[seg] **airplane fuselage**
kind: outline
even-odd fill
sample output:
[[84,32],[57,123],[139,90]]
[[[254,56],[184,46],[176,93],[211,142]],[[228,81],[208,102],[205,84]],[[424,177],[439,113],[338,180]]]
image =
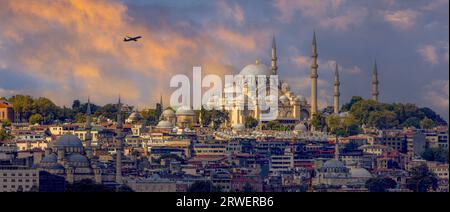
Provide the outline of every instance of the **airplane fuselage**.
[[125,42],[129,42],[132,41],[137,42],[139,38],[140,40],[142,37],[141,36],[133,37],[128,37],[127,35],[126,39],[125,37],[123,41]]

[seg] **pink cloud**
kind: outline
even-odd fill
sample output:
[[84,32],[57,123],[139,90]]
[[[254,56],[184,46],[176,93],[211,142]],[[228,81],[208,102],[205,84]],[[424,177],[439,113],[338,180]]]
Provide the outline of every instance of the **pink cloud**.
[[[227,64],[226,50],[232,45],[236,52],[253,53],[258,39],[269,39],[265,36],[258,31],[237,32],[230,29],[209,24],[204,32],[195,36],[186,36],[164,23],[157,29],[134,20],[128,14],[128,8],[122,1],[116,0],[79,0],[57,1],[50,0],[8,1],[0,0],[2,5],[0,9],[0,41],[9,43],[7,47],[0,48],[0,55],[5,55],[4,62],[0,61],[0,66],[7,66],[21,74],[31,76],[36,80],[50,84],[26,92],[31,95],[46,95],[53,98],[57,104],[68,104],[75,98],[83,98],[89,95],[99,103],[107,103],[116,98],[119,93],[126,94],[127,101],[132,104],[152,104],[159,99],[160,94],[169,95],[171,91],[168,87],[170,78],[176,74],[192,74],[192,65],[203,65],[205,73],[217,74],[234,73],[232,67]],[[244,13],[238,5],[229,6],[237,23],[245,21]],[[138,43],[123,43],[123,36],[131,32],[144,37]],[[187,24],[182,20],[179,24]]]
[[398,28],[405,30],[412,28],[415,25],[417,20],[419,16],[419,12],[409,9],[405,9],[407,10],[388,11],[384,12],[383,17],[384,15],[384,20]]
[[425,86],[423,96],[423,98],[427,103],[428,104],[438,108],[442,110],[446,109],[448,112],[449,104],[449,81],[447,80],[433,80],[429,85]]
[[439,57],[437,52],[437,48],[435,46],[431,45],[426,45],[420,48],[419,48],[418,52],[420,53],[424,60],[425,61],[433,65],[437,65],[439,62]]

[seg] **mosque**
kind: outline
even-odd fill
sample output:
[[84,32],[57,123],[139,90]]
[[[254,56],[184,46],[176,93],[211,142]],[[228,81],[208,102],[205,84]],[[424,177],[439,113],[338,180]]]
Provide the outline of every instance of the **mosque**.
[[[296,94],[292,92],[288,83],[280,80],[276,91],[271,91],[269,82],[266,85],[256,85],[256,98],[251,96],[244,80],[244,86],[239,87],[234,84],[225,85],[221,96],[214,96],[210,98],[206,106],[209,108],[214,108],[223,110],[229,112],[230,122],[226,124],[236,129],[245,128],[245,122],[248,117],[252,117],[258,121],[260,127],[268,121],[262,120],[261,115],[268,111],[262,111],[260,106],[265,102],[272,101],[270,92],[277,92],[278,98],[278,114],[276,120],[285,126],[289,126],[296,130],[307,128],[314,131],[313,127],[309,125],[313,115],[319,113],[318,104],[318,67],[319,69],[318,61],[317,40],[315,32],[312,40],[311,73],[310,77],[311,83],[311,91],[309,103],[304,96]],[[199,118],[190,106],[184,106],[175,111],[169,109],[163,112],[157,128],[164,129],[168,129],[176,127],[183,128],[195,125],[199,122]],[[270,66],[264,64],[257,60],[256,63],[245,66],[238,75],[244,77],[259,76],[263,76],[267,77],[267,83],[271,76],[278,76],[278,62],[276,41],[274,36],[272,43],[271,56],[271,62]],[[338,65],[336,64],[333,88],[333,112],[338,115],[340,111],[340,79]],[[378,101],[379,92],[378,87],[379,86],[377,65],[375,61],[372,79],[372,99]],[[258,96],[258,89],[266,89],[268,96],[264,99]],[[245,98],[227,98],[231,96],[236,97],[241,95]],[[242,91],[237,92],[235,88],[242,89]],[[252,105],[255,107],[249,107],[245,105]]]
[[[294,94],[287,83],[281,80],[277,89],[278,97],[278,116],[276,120],[285,126],[289,126],[297,128],[302,128],[306,125],[307,126],[313,115],[318,113],[318,70],[319,66],[318,63],[317,42],[316,35],[314,32],[312,44],[311,82],[311,93],[309,103],[304,96]],[[220,108],[225,109],[224,104],[233,105],[229,111],[230,117],[230,123],[233,128],[242,128],[245,124],[245,120],[249,115],[259,121],[260,125],[264,124],[265,120],[261,120],[261,114],[265,113],[259,109],[262,102],[271,100],[261,100],[262,98],[258,97],[258,89],[263,89],[270,90],[270,85],[268,84],[262,86],[256,85],[256,98],[251,98],[244,80],[244,86],[242,86],[242,92],[235,92],[235,85],[226,85],[221,97],[212,97],[208,103],[208,107]],[[271,63],[270,67],[256,60],[256,63],[245,66],[239,74],[241,76],[266,76],[268,80],[272,76],[278,76],[278,69],[277,62],[278,62],[276,41],[273,37],[271,55]],[[339,113],[340,84],[338,65],[336,63],[335,78],[334,76],[333,109],[335,114]],[[375,63],[373,75],[372,88],[372,99],[378,102],[378,78],[377,67]],[[254,110],[244,107],[237,107],[243,102],[238,102],[237,98],[230,104],[228,96],[245,95],[240,101],[244,100],[244,105],[255,104]]]
[[114,182],[120,185],[123,183],[122,176],[122,159],[124,138],[122,118],[121,112],[122,108],[119,97],[119,109],[117,117],[117,125],[114,138],[116,145],[116,158],[115,175],[105,172],[106,168],[98,159],[94,154],[92,146],[92,136],[91,132],[92,128],[91,119],[91,110],[90,101],[88,100],[86,123],[84,127],[87,132],[85,138],[85,146],[83,143],[77,136],[70,134],[63,135],[56,140],[51,142],[46,150],[43,158],[36,164],[36,168],[54,175],[64,176],[67,182],[71,184],[87,179],[99,184],[107,182]]

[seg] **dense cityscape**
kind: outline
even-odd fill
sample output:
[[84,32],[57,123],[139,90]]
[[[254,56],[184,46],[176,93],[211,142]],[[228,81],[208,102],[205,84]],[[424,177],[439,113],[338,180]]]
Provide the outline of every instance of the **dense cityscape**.
[[[211,98],[207,106],[219,109],[194,111],[191,106],[183,106],[176,109],[164,106],[163,97],[154,109],[140,110],[136,107],[123,104],[119,96],[117,103],[100,106],[75,100],[71,108],[60,108],[47,98],[34,99],[30,96],[16,95],[8,99],[2,98],[0,105],[1,123],[0,140],[0,191],[6,192],[107,191],[132,192],[179,192],[196,191],[211,192],[215,191],[232,192],[321,192],[325,191],[344,192],[424,192],[429,191],[448,192],[448,124],[430,108],[419,108],[412,104],[388,104],[379,102],[378,75],[379,71],[376,63],[373,68],[372,97],[366,100],[361,97],[353,97],[350,102],[339,107],[340,88],[339,71],[336,64],[334,83],[334,105],[319,110],[317,105],[317,83],[311,83],[311,104],[301,95],[295,96],[285,81],[279,87],[279,111],[277,120],[265,122],[258,118],[256,111],[232,109],[227,111],[223,104],[225,98]],[[273,76],[278,74],[275,37],[272,46],[272,67],[262,64],[258,61],[245,67],[239,75]],[[317,81],[317,42],[314,34],[311,71],[311,81]]]

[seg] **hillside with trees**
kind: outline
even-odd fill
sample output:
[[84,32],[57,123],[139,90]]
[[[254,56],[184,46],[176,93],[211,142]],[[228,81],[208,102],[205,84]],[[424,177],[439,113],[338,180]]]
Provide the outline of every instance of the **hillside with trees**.
[[361,126],[371,127],[384,130],[389,129],[399,129],[407,127],[412,127],[424,129],[429,129],[438,126],[447,125],[447,123],[444,119],[429,108],[420,108],[413,104],[394,103],[392,104],[382,103],[371,100],[366,100],[361,97],[353,97],[349,103],[343,105],[341,110],[342,114],[338,115],[326,115],[330,112],[323,111],[313,117],[312,124],[317,129],[327,129],[332,132],[344,136],[358,134]]

